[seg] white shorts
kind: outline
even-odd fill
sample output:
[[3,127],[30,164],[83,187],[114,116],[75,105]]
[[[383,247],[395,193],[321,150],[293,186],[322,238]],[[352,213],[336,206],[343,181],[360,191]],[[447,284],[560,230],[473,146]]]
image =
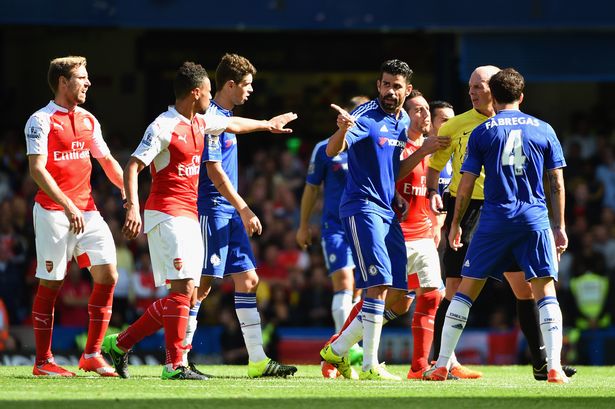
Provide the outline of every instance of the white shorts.
[[116,250],[112,235],[108,226],[98,211],[89,211],[83,212],[85,223],[84,232],[76,235],[70,231],[70,222],[63,211],[46,210],[36,202],[33,208],[33,216],[37,259],[36,278],[55,281],[63,280],[66,274],[68,264],[72,259],[76,260],[81,268],[99,265],[116,264]]
[[186,217],[172,217],[157,224],[147,233],[151,261],[156,286],[164,286],[167,280],[193,279],[198,287],[202,269],[204,257],[204,250],[199,223],[197,220]]
[[440,264],[438,253],[433,238],[426,238],[417,240],[405,242],[407,254],[407,263],[408,289],[411,290],[418,288],[441,288],[442,282]]

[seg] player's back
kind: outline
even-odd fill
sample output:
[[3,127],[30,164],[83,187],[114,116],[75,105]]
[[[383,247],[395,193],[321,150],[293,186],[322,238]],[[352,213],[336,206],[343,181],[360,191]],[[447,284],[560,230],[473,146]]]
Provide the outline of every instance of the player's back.
[[334,157],[328,157],[326,154],[326,147],[329,139],[320,142],[315,146],[311,157],[306,180],[308,184],[317,185],[323,184],[323,201],[322,230],[323,234],[344,232],[339,216],[339,210],[342,193],[346,184],[348,169],[347,151],[342,152]]
[[544,169],[553,169],[565,166],[562,149],[553,130],[549,124],[517,110],[503,110],[479,126],[471,135],[468,146],[468,156],[461,170],[475,174],[483,164],[485,172],[485,201],[480,223],[491,226],[498,231],[506,231],[529,227],[533,230],[548,228],[549,224],[543,182]]

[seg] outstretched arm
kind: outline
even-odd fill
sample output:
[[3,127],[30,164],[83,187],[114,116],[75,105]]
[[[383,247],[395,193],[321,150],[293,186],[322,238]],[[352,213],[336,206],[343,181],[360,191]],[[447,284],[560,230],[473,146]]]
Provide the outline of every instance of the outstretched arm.
[[547,170],[549,185],[553,225],[552,228],[554,235],[558,258],[565,251],[568,245],[568,240],[565,228],[565,221],[564,217],[565,207],[565,189],[563,177],[563,170],[560,168],[557,169]]
[[320,186],[313,185],[309,183],[306,183],[301,201],[300,214],[300,222],[296,237],[297,244],[303,249],[312,244],[312,232],[309,225],[309,221],[320,190]]
[[437,137],[430,137],[425,139],[423,145],[409,156],[405,159],[401,161],[397,179],[398,181],[408,175],[427,155],[431,154],[440,149],[444,149],[450,145],[451,141],[450,137],[439,136]]
[[273,133],[292,133],[292,129],[286,128],[285,127],[288,123],[296,119],[297,115],[295,113],[289,112],[272,118],[269,120],[257,120],[240,117],[230,117],[226,130],[233,133],[238,134],[261,131],[267,131]]
[[251,236],[255,233],[260,235],[262,231],[262,227],[261,222],[248,206],[242,197],[238,194],[227,175],[224,171],[221,165],[221,162],[208,161],[206,164],[207,175],[221,195],[226,198],[239,213],[245,229],[249,236]]

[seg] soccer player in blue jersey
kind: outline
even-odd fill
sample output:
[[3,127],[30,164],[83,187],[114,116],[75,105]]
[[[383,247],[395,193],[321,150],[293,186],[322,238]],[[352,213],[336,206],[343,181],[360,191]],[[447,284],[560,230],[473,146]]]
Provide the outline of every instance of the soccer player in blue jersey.
[[[256,292],[259,280],[256,271],[256,264],[248,236],[261,233],[262,227],[260,221],[237,192],[238,178],[237,139],[235,133],[225,132],[217,136],[209,136],[204,150],[200,172],[197,204],[205,250],[205,260],[196,303],[190,312],[190,319],[185,345],[188,350],[198,323],[196,318],[201,302],[208,294],[215,278],[231,275],[235,288],[235,307],[249,356],[248,377],[274,376],[285,377],[296,373],[296,367],[279,364],[266,356],[263,347],[260,318],[256,302]],[[216,82],[217,90],[207,114],[231,117],[233,108],[246,102],[253,90],[252,83],[256,69],[246,58],[235,54],[225,54],[216,69]],[[272,118],[269,122],[275,124],[270,130],[277,133],[286,133],[291,131],[282,127],[297,117],[291,113]]]
[[[355,378],[346,355],[350,347],[363,337],[364,356],[360,379],[373,380],[387,379],[400,380],[399,376],[391,374],[379,363],[377,355],[385,310],[385,298],[393,303],[407,294],[406,253],[402,232],[392,207],[397,179],[404,176],[420,162],[424,156],[449,143],[448,138],[433,138],[405,160],[400,160],[401,152],[407,141],[407,131],[410,121],[406,112],[402,110],[404,101],[412,90],[410,81],[412,72],[407,63],[399,60],[388,60],[382,64],[377,85],[378,97],[354,110],[352,115],[332,104],[339,113],[337,120],[338,129],[329,139],[326,149],[327,156],[334,157],[348,147],[348,174],[347,181],[341,200],[339,212],[346,234],[352,242],[353,256],[357,265],[355,281],[357,287],[366,290],[361,313],[336,340],[325,346],[320,353],[323,359],[337,367],[345,378]],[[386,297],[390,288],[399,297]]]
[[[296,239],[299,246],[304,249],[312,244],[312,232],[309,222],[322,185],[324,198],[321,224],[322,248],[326,266],[332,281],[334,293],[331,306],[331,310],[336,333],[340,331],[355,302],[360,296],[360,290],[354,295],[354,272],[355,264],[352,257],[351,246],[344,232],[339,216],[339,207],[342,193],[346,183],[346,177],[348,172],[347,153],[343,152],[334,157],[328,157],[325,151],[328,138],[316,144],[311,157],[305,186],[301,202],[300,222],[296,235]],[[370,100],[364,96],[356,96],[350,100],[345,109],[351,111],[362,104]],[[323,365],[323,376],[336,378],[338,372],[335,367]],[[354,350],[357,361],[362,359],[362,352],[357,344],[351,351],[351,358]]]
[[[457,191],[454,214],[449,235],[449,243],[453,249],[461,249],[461,221],[470,202],[475,182],[484,166],[484,203],[477,230],[469,246],[463,266],[461,283],[447,310],[441,341],[440,354],[435,367],[424,374],[424,380],[446,381],[451,362],[450,358],[466,324],[469,310],[489,277],[501,280],[505,272],[513,262],[522,267],[538,305],[540,329],[546,346],[548,376],[547,381],[551,383],[565,383],[569,381],[562,368],[560,358],[562,343],[562,316],[556,296],[555,284],[559,257],[568,245],[564,217],[565,195],[562,168],[566,166],[561,146],[550,125],[518,110],[523,99],[524,79],[515,69],[507,68],[493,75],[489,81],[496,115],[475,128],[468,141],[467,156],[461,168],[463,175]],[[543,183],[543,175],[545,168],[549,181],[553,223],[550,227]]]

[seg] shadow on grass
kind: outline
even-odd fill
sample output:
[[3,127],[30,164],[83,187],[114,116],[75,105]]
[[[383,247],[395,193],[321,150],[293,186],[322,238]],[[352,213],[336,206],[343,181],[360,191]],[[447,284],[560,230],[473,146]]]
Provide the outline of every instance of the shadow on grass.
[[381,397],[375,398],[349,398],[325,399],[316,397],[310,398],[291,398],[267,399],[257,398],[249,399],[228,397],[228,399],[213,398],[193,399],[179,399],[175,398],[165,399],[122,399],[80,400],[30,400],[8,401],[0,398],[0,407],[8,409],[14,407],[44,409],[49,408],[72,409],[95,409],[99,408],[112,409],[150,409],[164,407],[187,409],[196,408],[200,409],[209,408],[273,409],[277,408],[292,409],[321,409],[330,407],[334,409],[371,407],[391,409],[398,408],[411,409],[450,408],[495,409],[499,408],[546,409],[554,408],[561,409],[577,409],[582,406],[593,409],[614,408],[613,398],[601,397],[555,397],[549,396],[530,398],[461,397],[457,398],[418,397],[394,398]]

